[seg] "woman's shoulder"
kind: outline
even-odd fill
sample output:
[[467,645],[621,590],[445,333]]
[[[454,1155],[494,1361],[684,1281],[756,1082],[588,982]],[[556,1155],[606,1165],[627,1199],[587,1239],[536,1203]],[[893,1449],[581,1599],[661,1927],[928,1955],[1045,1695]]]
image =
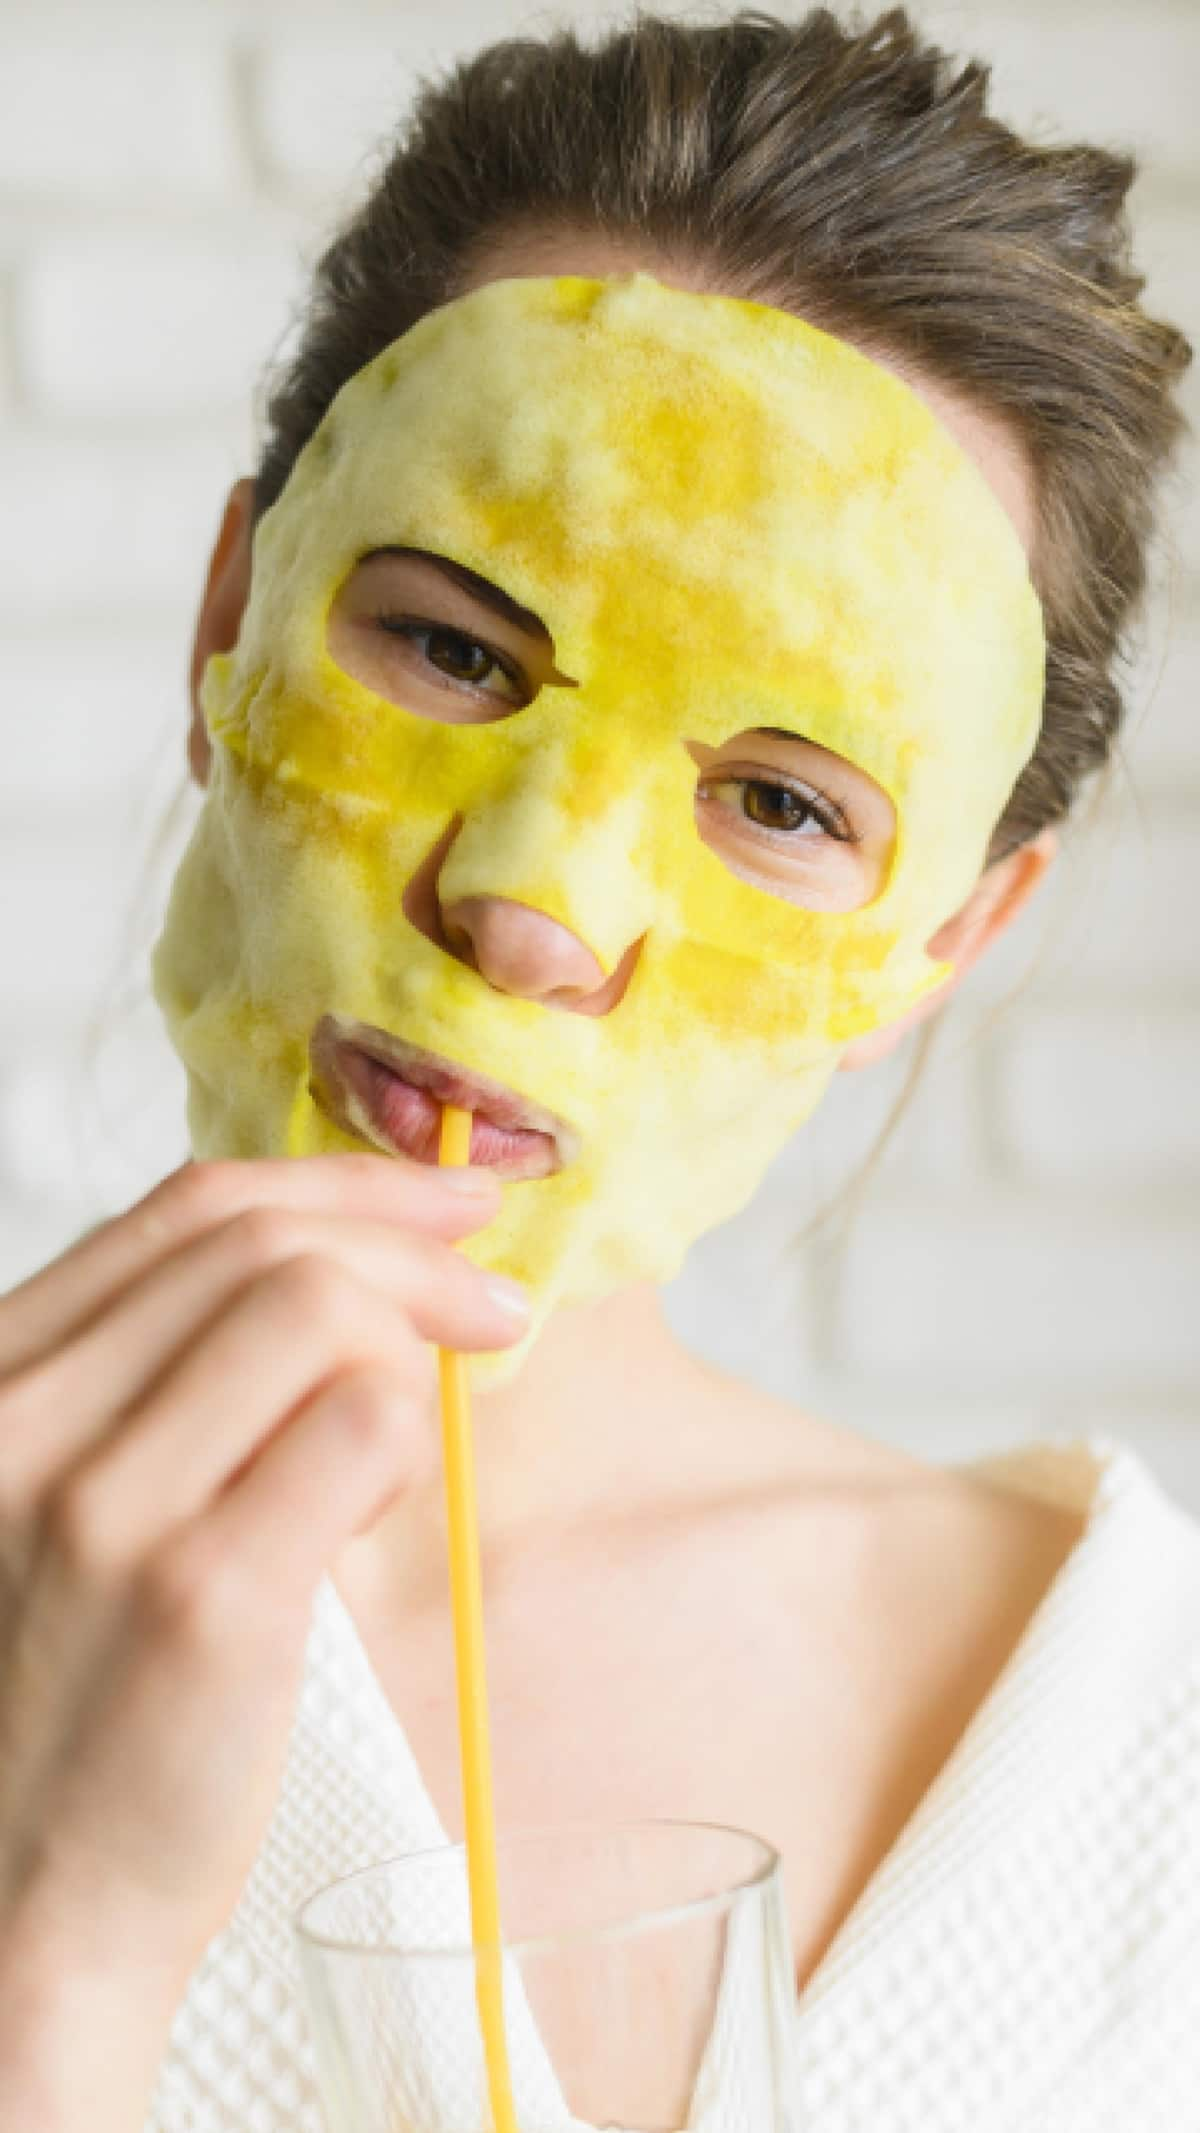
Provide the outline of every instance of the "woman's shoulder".
[[[1200,1523],[1171,1498],[1137,1450],[1109,1438],[1042,1439],[944,1472],[950,1486],[931,1518],[957,1522],[953,1553],[944,1549],[919,1571],[928,1615],[940,1586],[943,1617],[964,1637],[974,1603],[991,1649],[1008,1651],[943,1776],[939,1799],[988,1848],[997,1832],[1035,1857],[1070,1852],[1090,1883],[1106,1879],[1120,1856],[1131,1900],[1135,1888],[1162,1914],[1184,1901],[1200,1934]],[[1187,1865],[1186,1883],[1164,1897],[1164,1884]],[[957,1576],[945,1581],[945,1563],[957,1565]]]
[[1074,1654],[1079,1680],[1087,1681],[1095,1664],[1099,1680],[1089,1707],[1117,1723],[1121,1713],[1144,1714],[1175,1684],[1195,1683],[1200,1662],[1200,1522],[1168,1493],[1140,1453],[1130,1444],[1102,1436],[1039,1439],[961,1469],[975,1483],[1038,1507],[1050,1516],[1076,1523],[1076,1536],[1028,1632],[1032,1660]]
[[1054,2049],[1075,2060],[1047,2123],[1062,2131],[1188,2124],[1198,2078],[1194,1954],[1200,1932],[1200,1524],[1167,1492],[1134,1447],[1103,1438],[1029,1445],[992,1470],[999,1485],[1018,1485],[1083,1514],[1083,1532],[1030,1628],[1020,1662],[997,1711],[989,1776],[1008,1791],[1015,1820],[1005,1886],[1018,1900],[1024,1895],[1056,1960],[1047,1972],[1047,1991],[1055,2013]]
[[1132,1581],[1126,1597],[1153,1611],[1170,1598],[1169,1615],[1196,1622],[1200,1613],[1200,1519],[1170,1494],[1142,1454],[1131,1443],[1103,1435],[1045,1437],[972,1461],[955,1471],[977,1484],[1077,1523],[1079,1539],[1065,1566],[1092,1597],[1099,1591],[1099,1579],[1119,1575]]
[[[883,1866],[825,1975],[826,2006],[852,2033],[871,2020],[871,2008],[911,2000],[922,1976],[936,1976],[938,1992],[922,2016],[922,2046],[930,2063],[959,2069],[967,2050],[978,2092],[1004,2098],[1003,2114],[963,2111],[953,2121],[1043,2133],[1103,2133],[1192,2124],[1200,2065],[1196,2026],[1195,1948],[1200,1944],[1200,1525],[1167,1493],[1134,1447],[1093,1438],[1039,1441],[947,1472],[986,1504],[1006,1498],[1076,1524],[1076,1534],[1013,1651],[940,1776]],[[958,1596],[950,1584],[942,1608],[953,1618]]]
[[1038,1442],[988,1463],[978,1478],[1032,1495],[1080,1519],[1080,1534],[1036,1611],[987,1711],[962,1775],[985,1789],[1000,1781],[1027,1836],[1079,1864],[1084,1888],[1108,1888],[1117,1906],[1104,1905],[1105,1929],[1118,1970],[1124,1966],[1132,1922],[1141,1919],[1145,1943],[1164,1951],[1177,1930],[1200,1935],[1200,1523],[1169,1495],[1135,1448],[1106,1438]]

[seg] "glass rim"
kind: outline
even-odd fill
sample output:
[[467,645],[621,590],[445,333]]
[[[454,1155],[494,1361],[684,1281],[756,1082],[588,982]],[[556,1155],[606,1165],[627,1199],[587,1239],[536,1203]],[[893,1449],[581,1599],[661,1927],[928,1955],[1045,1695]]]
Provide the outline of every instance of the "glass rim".
[[[636,1831],[682,1831],[734,1837],[750,1843],[760,1855],[755,1870],[720,1892],[636,1913],[629,1918],[600,1926],[571,1927],[500,1943],[500,1954],[517,1958],[546,1954],[560,1947],[625,1938],[728,1909],[739,1896],[766,1885],[781,1870],[781,1853],[766,1839],[737,1825],[669,1817],[632,1818],[614,1822],[586,1821],[520,1826],[497,1836],[497,1850],[549,1837],[615,1836]],[[349,1871],[310,1893],[292,1914],[292,1928],[303,1947],[322,1953],[431,1962],[443,1961],[461,1963],[474,1958],[478,1950],[472,1940],[435,1948],[390,1942],[366,1944],[321,1933],[306,1923],[306,1914],[324,1898],[355,1880],[459,1853],[465,1862],[465,1839],[392,1856]]]

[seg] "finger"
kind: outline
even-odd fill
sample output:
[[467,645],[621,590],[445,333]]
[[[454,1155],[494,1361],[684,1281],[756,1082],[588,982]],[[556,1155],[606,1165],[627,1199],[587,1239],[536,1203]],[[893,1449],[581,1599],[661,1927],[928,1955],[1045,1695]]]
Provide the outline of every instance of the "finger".
[[487,1169],[440,1170],[402,1157],[347,1153],[342,1155],[188,1164],[170,1175],[130,1210],[78,1241],[69,1251],[0,1299],[0,1377],[21,1368],[74,1333],[159,1262],[206,1231],[257,1205],[412,1225],[453,1241],[481,1227],[500,1210],[501,1188]]
[[201,1515],[174,1531],[148,1564],[152,1585],[169,1606],[180,1606],[210,1643],[237,1632],[240,1623],[266,1626],[268,1619],[285,1625],[347,1540],[366,1527],[404,1487],[421,1479],[426,1455],[410,1402],[390,1372],[376,1364],[360,1362],[316,1390],[245,1471]]
[[[193,1517],[251,1461],[319,1387],[349,1368],[365,1365],[387,1374],[395,1395],[410,1401],[415,1441],[423,1438],[432,1457],[436,1372],[433,1354],[409,1313],[329,1260],[300,1255],[285,1262],[243,1289],[168,1368],[143,1403],[57,1483],[46,1511],[51,1529],[91,1573],[131,1565],[180,1522]],[[511,1317],[490,1303],[476,1270],[443,1246],[447,1273],[432,1312],[443,1339],[465,1348],[505,1346],[519,1330]]]
[[[100,1318],[26,1375],[21,1391],[22,1446],[9,1454],[20,1467],[20,1495],[31,1502],[92,1446],[123,1432],[139,1406],[160,1411],[168,1384],[186,1405],[198,1378],[193,1406],[216,1405],[234,1393],[236,1373],[268,1368],[270,1343],[305,1354],[303,1280],[319,1291],[322,1267],[329,1285],[358,1283],[385,1301],[393,1325],[407,1312],[416,1335],[428,1342],[469,1349],[508,1344],[521,1321],[488,1301],[484,1276],[447,1243],[390,1224],[284,1212],[257,1206],[195,1240],[157,1266]],[[309,1269],[298,1277],[290,1312],[269,1311],[260,1326],[253,1315],[266,1275],[297,1261]],[[240,1294],[252,1300],[248,1317],[254,1348],[246,1353],[239,1333],[244,1317],[231,1309]]]

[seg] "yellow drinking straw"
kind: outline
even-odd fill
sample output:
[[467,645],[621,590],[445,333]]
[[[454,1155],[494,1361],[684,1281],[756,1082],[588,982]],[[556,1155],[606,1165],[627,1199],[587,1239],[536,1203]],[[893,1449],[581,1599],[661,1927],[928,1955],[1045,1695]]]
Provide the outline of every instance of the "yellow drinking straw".
[[[494,2133],[519,2133],[513,2105],[503,2014],[502,1948],[498,1893],[491,1751],[488,1718],[479,1541],[469,1395],[465,1359],[456,1353],[439,1348],[439,1364],[452,1607],[456,1663],[460,1749],[465,1818],[466,1853],[476,1971],[476,1991]],[[439,1165],[462,1167],[469,1163],[472,1113],[446,1105],[441,1118]]]

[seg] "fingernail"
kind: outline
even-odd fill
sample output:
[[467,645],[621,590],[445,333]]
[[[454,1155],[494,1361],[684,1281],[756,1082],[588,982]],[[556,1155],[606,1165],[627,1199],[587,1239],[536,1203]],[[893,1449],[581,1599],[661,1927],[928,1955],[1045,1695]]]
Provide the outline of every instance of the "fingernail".
[[448,1167],[437,1172],[439,1182],[447,1191],[462,1196],[482,1200],[495,1198],[499,1188],[495,1174],[485,1168],[475,1167]]
[[522,1321],[528,1321],[532,1314],[532,1301],[527,1291],[521,1284],[501,1276],[489,1276],[485,1282],[486,1291],[491,1301],[508,1315]]

